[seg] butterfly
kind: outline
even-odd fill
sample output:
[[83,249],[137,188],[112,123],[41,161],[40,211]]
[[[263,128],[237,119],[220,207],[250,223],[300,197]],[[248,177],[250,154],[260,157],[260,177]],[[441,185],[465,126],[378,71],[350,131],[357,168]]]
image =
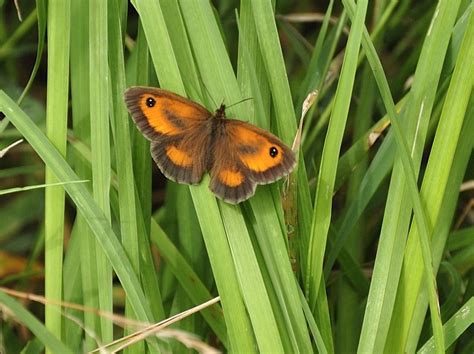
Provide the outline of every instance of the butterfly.
[[269,184],[287,175],[295,168],[296,160],[293,151],[274,135],[254,125],[238,120],[226,118],[224,103],[213,114],[203,106],[184,97],[163,89],[148,87],[129,87],[124,94],[125,103],[136,125],[141,132],[151,143],[150,148],[152,157],[163,174],[172,181],[184,184],[199,184],[205,172],[209,172],[211,178],[209,187],[216,196],[228,203],[237,204],[254,195],[257,184]]

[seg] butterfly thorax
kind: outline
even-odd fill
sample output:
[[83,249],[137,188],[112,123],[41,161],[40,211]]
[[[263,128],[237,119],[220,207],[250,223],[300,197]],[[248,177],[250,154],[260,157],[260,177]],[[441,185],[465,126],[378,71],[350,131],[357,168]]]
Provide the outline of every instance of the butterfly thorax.
[[223,103],[215,112],[213,116],[209,121],[211,125],[210,130],[209,145],[207,157],[207,170],[211,170],[215,159],[216,149],[220,148],[216,146],[216,142],[221,141],[228,141],[223,137],[228,134],[226,130],[226,124],[228,120],[226,118],[225,108],[226,108]]
[[225,104],[221,104],[221,106],[215,111],[214,118],[219,120],[220,119],[224,119],[226,118],[226,114],[225,111],[226,107]]

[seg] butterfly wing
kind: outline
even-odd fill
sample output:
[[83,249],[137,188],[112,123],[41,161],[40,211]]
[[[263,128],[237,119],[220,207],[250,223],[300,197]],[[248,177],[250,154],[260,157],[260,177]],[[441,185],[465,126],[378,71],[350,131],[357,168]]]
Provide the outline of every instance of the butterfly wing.
[[291,172],[296,164],[294,153],[282,141],[272,134],[253,125],[237,120],[228,119],[222,120],[220,138],[215,141],[213,147],[214,161],[211,170],[211,177],[210,188],[216,195],[225,201],[232,203],[238,203],[251,197],[254,193],[257,184],[267,184],[275,181]]
[[209,148],[211,129],[210,119],[212,115],[207,109],[200,105],[183,97],[162,89],[146,87],[131,87],[125,91],[124,96],[125,103],[136,125],[145,137],[152,142],[150,148],[153,159],[166,177],[179,183],[194,184],[199,183],[207,167],[207,160],[206,155]]
[[213,166],[210,171],[211,180],[210,181],[209,187],[216,196],[228,203],[235,204],[239,203],[251,197],[255,193],[256,183],[249,175],[239,162],[237,156],[231,152],[230,152],[222,156],[216,155],[218,160],[214,160]]

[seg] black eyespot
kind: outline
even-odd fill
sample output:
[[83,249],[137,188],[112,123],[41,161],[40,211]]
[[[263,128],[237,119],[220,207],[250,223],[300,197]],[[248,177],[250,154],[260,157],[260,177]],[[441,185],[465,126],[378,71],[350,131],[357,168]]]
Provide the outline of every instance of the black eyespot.
[[271,148],[270,146],[269,153],[272,158],[275,158],[278,154],[278,149],[276,147],[272,146]]
[[150,97],[149,96],[146,100],[146,105],[150,108],[154,107],[155,103],[156,105],[156,100],[154,98]]

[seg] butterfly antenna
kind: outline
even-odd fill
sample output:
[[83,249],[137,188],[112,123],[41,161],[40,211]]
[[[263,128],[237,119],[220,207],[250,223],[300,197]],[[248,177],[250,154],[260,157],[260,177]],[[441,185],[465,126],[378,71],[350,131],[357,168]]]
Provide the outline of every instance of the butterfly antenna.
[[216,102],[212,96],[209,90],[205,84],[201,77],[200,78],[202,85],[204,88],[206,92],[208,97],[210,98],[213,103],[215,107],[218,107]]
[[246,101],[252,100],[254,98],[251,97],[247,98],[246,98],[232,104],[226,107],[229,108],[238,104],[242,103]]

